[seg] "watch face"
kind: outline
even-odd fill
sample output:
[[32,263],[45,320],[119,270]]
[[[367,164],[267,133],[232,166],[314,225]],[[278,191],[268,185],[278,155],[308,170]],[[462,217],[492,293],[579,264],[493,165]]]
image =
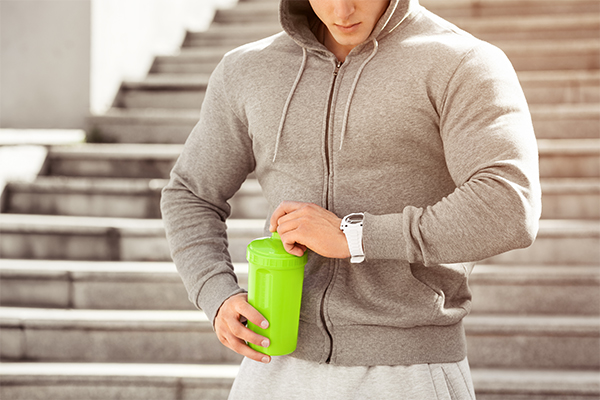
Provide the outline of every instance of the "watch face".
[[364,215],[362,214],[354,213],[356,214],[351,214],[346,217],[347,222],[351,224],[357,224],[362,222],[364,218]]

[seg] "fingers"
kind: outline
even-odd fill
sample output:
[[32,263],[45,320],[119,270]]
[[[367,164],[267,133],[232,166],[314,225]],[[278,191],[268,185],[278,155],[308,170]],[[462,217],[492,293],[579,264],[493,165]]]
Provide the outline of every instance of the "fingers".
[[268,323],[262,315],[248,303],[246,294],[238,294],[227,299],[220,308],[215,319],[215,330],[219,339],[224,345],[237,353],[257,361],[266,363],[270,362],[270,357],[252,349],[247,344],[247,342],[263,347],[268,347],[270,344],[269,339],[254,332],[247,328],[240,320],[246,318],[256,325],[264,328],[268,327]]
[[302,232],[299,228],[311,218],[319,215],[321,208],[314,204],[308,203],[288,201],[283,201],[274,212],[270,221],[270,230],[278,232],[283,242],[285,250],[289,253],[300,257],[305,253],[307,247],[303,240]]
[[245,295],[244,301],[237,302],[235,305],[236,307],[236,311],[241,315],[254,324],[264,329],[268,328],[269,324],[267,320],[252,306],[247,302],[247,295]]
[[303,242],[302,230],[298,220],[293,220],[278,226],[277,230],[284,246],[285,251],[291,254],[301,257],[307,249],[307,246],[300,242]]
[[225,338],[220,340],[224,345],[239,354],[243,356],[251,359],[258,362],[267,363],[271,362],[271,357],[259,352],[252,349],[242,340],[230,335]]
[[269,228],[271,232],[275,232],[279,224],[279,219],[287,214],[291,213],[306,205],[307,203],[298,202],[290,201],[283,201],[277,208],[273,213],[270,219],[270,228]]
[[275,210],[270,221],[270,228],[272,232],[277,230],[287,252],[297,256],[302,256],[307,248],[325,257],[332,258],[346,258],[350,255],[347,242],[344,234],[340,228],[341,219],[335,214],[315,204],[298,202],[284,201]]
[[317,223],[330,225],[338,230],[341,219],[332,212],[312,203],[292,202],[283,201],[274,212],[270,221],[270,227],[272,232],[279,229],[283,225],[289,222],[294,222],[288,230],[293,229],[303,223]]
[[[286,251],[291,254],[301,257],[307,249],[305,245],[296,242],[288,233],[291,230],[295,229],[297,226],[297,221],[293,221],[298,218],[298,211],[306,207],[309,204],[299,202],[287,201],[283,201],[273,213],[270,220],[270,231],[273,232],[277,231],[280,235]],[[282,224],[287,221],[289,221],[286,228],[282,229]]]
[[251,348],[246,343],[252,343],[258,346],[267,347],[271,344],[268,339],[253,332],[238,321],[230,320],[227,327],[230,329],[219,329],[218,336],[221,342],[227,347],[239,354],[257,361],[266,363],[270,362],[270,357]]
[[307,246],[300,244],[296,242],[292,239],[286,239],[282,237],[282,241],[284,246],[285,251],[291,254],[296,256],[301,257],[303,256],[307,248]]

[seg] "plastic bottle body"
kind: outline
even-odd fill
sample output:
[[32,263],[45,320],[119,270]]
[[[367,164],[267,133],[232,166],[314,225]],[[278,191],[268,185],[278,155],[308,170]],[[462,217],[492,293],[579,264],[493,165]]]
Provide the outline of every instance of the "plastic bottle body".
[[304,272],[304,267],[276,271],[267,269],[263,266],[249,264],[248,291],[249,289],[248,300],[269,322],[269,327],[265,330],[248,321],[248,328],[255,332],[269,338],[270,346],[266,348],[250,344],[251,348],[268,355],[275,356],[292,353],[296,349]]
[[306,262],[306,255],[299,257],[288,254],[284,249],[278,235],[274,233],[272,238],[257,239],[248,246],[247,258],[249,262],[248,275],[248,302],[262,314],[269,322],[267,330],[248,322],[249,329],[270,339],[270,346],[266,348],[249,343],[249,346],[255,350],[271,356],[285,355],[291,353],[296,349],[304,274],[304,266]]

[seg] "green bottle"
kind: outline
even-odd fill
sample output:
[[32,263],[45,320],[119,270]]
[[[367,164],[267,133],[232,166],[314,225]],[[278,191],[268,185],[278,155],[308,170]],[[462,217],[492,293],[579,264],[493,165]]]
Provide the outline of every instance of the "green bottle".
[[249,343],[252,349],[271,356],[277,356],[291,353],[296,349],[304,272],[307,256],[306,252],[301,258],[287,253],[277,232],[270,237],[253,240],[247,247],[247,259],[249,263],[248,274],[248,302],[266,318],[270,326],[265,330],[248,321],[249,329],[270,339],[270,346],[266,348]]

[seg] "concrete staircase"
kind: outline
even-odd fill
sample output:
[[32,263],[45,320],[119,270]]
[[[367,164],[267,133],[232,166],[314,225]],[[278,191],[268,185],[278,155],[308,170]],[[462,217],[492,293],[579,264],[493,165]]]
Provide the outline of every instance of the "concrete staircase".
[[[196,122],[210,72],[227,49],[278,32],[276,0],[245,0],[232,9],[219,11],[208,32],[189,33],[178,56],[157,57],[148,78],[141,82],[124,82],[113,108],[106,115],[91,117],[90,137],[100,143],[50,147],[43,174],[32,183],[10,182],[6,189],[0,223],[0,399],[225,399],[241,358],[219,344],[205,315],[192,307],[170,259],[158,208],[160,191],[188,133]],[[466,0],[462,1],[422,0],[422,4],[476,35],[502,47],[514,63],[530,104],[539,144],[543,194],[543,218],[538,239],[532,247],[495,257],[475,267],[470,280],[474,296],[472,314],[465,319],[471,367],[479,400],[566,399],[599,399],[600,387],[600,3],[596,0]],[[266,205],[256,180],[250,178],[232,201],[233,217],[228,221],[232,256],[242,284],[246,283],[245,245],[261,234]]]

